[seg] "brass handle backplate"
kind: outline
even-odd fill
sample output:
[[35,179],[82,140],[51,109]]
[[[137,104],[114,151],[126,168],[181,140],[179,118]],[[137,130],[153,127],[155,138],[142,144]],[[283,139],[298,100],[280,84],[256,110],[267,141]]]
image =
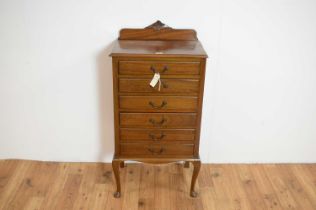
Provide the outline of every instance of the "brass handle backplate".
[[150,69],[154,74],[156,73],[160,73],[161,74],[166,72],[166,70],[167,72],[169,68],[166,64],[161,71],[157,71],[155,67],[152,65],[151,64]]
[[167,102],[165,101],[162,102],[161,105],[157,105],[159,106],[155,105],[151,100],[149,103],[149,104],[152,108],[156,109],[160,109],[167,105]]
[[164,152],[164,148],[160,148],[159,150],[156,150],[152,148],[148,148],[148,150],[151,154],[156,155],[160,155]]
[[167,120],[164,118],[160,119],[162,120],[158,122],[157,121],[151,118],[150,117],[149,121],[152,125],[157,126],[162,126]]
[[158,138],[155,134],[151,133],[149,133],[149,137],[154,141],[158,141],[163,139],[166,135],[163,133],[162,132]]

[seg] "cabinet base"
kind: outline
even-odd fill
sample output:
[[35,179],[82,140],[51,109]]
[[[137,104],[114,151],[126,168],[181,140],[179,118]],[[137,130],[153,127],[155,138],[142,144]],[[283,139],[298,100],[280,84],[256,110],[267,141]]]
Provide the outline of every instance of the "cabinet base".
[[124,168],[124,161],[135,161],[144,163],[157,164],[163,164],[173,163],[177,162],[184,161],[184,166],[185,168],[189,168],[189,163],[192,163],[193,167],[192,180],[191,178],[190,196],[193,197],[197,197],[198,193],[194,191],[196,181],[200,170],[201,164],[200,158],[187,158],[189,159],[179,158],[128,158],[116,157],[115,155],[112,161],[112,166],[115,178],[117,189],[117,190],[114,194],[115,199],[116,198],[120,198],[121,196],[121,189],[120,176],[119,172],[120,168]]

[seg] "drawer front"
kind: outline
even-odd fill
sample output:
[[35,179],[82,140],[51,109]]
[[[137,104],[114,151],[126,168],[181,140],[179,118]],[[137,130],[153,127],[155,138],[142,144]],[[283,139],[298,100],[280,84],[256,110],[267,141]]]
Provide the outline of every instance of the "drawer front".
[[197,107],[198,100],[197,97],[175,96],[120,96],[119,105],[121,109],[134,110],[140,110],[138,109],[149,111],[174,111],[179,112],[188,110],[192,112],[192,111],[196,111]]
[[154,88],[149,85],[151,78],[149,79],[126,79],[120,78],[119,81],[119,91],[129,93],[129,92],[148,93],[152,92],[157,93],[184,93],[188,94],[192,93],[197,94],[199,90],[199,80],[195,79],[161,79],[161,83],[160,92],[158,88],[160,84],[157,84]]
[[186,155],[193,155],[193,149],[194,145],[192,144],[144,144],[132,143],[130,144],[122,144],[120,145],[121,149],[121,154],[124,155],[132,155],[137,156],[137,155],[141,156],[142,155],[158,157],[164,156],[181,155],[185,156]]
[[120,125],[123,127],[134,127],[157,128],[192,128],[196,126],[196,120],[197,118],[196,113],[183,113],[179,114],[175,113],[161,113],[163,114],[155,113],[120,113]]
[[139,129],[121,128],[120,131],[120,138],[122,142],[144,141],[159,142],[181,141],[189,141],[193,142],[195,138],[195,129]]
[[184,75],[197,75],[199,74],[200,64],[199,62],[167,62],[145,61],[120,61],[119,64],[119,74],[126,75],[151,75],[156,72],[161,74],[170,75],[174,74],[175,75],[179,74]]

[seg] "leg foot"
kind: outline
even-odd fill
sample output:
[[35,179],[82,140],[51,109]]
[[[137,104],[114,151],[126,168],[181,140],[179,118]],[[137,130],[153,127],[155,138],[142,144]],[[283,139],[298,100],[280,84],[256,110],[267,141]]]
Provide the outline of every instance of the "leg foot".
[[189,161],[185,161],[184,164],[184,168],[189,168],[190,166],[190,162]]
[[121,194],[121,186],[120,182],[119,169],[120,166],[122,161],[115,159],[112,162],[112,166],[114,174],[117,187],[117,191],[114,193],[114,197],[119,198]]
[[195,198],[196,196],[197,198],[198,193],[194,191],[192,191],[191,193],[190,191],[190,196]]
[[114,195],[115,198],[120,198],[121,197],[121,193],[119,192],[115,192]]
[[192,177],[191,184],[190,193],[191,197],[196,197],[197,195],[197,194],[194,189],[195,188],[195,184],[200,170],[201,165],[201,161],[199,160],[197,161],[192,161],[192,163],[194,167]]

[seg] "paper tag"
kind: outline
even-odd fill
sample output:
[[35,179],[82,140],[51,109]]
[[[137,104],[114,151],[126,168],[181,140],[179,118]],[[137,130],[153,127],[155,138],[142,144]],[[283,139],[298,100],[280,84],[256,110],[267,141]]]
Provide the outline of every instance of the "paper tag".
[[156,85],[160,80],[160,74],[159,73],[155,73],[150,83],[150,86],[155,87]]

